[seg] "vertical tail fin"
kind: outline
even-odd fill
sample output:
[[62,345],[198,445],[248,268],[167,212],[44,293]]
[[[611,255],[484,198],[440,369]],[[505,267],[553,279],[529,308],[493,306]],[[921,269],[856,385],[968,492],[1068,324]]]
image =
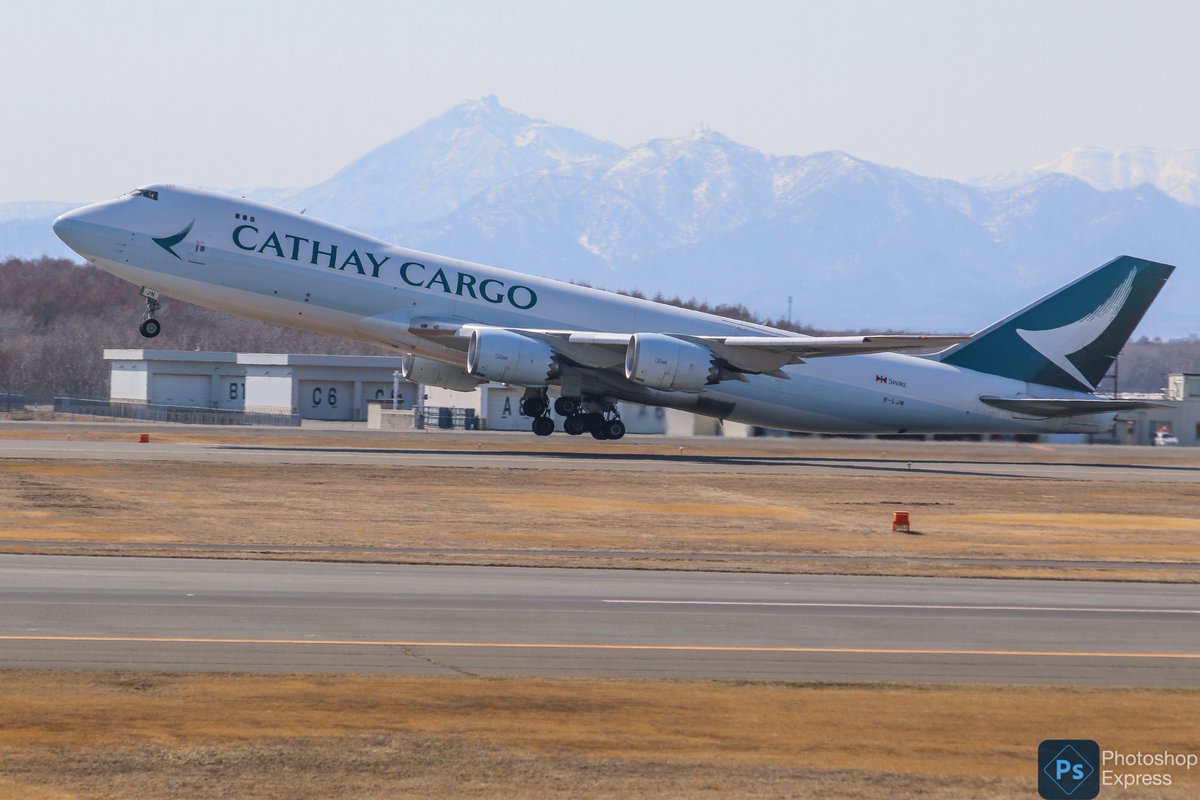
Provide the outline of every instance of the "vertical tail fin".
[[943,352],[937,357],[944,362],[977,371],[1073,391],[1093,392],[1175,267],[1123,255],[975,335],[972,340]]

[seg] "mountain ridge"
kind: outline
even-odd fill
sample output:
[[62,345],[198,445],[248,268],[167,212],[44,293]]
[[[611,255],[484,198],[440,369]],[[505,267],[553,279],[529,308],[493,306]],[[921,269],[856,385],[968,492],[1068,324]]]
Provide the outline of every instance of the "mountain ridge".
[[[830,150],[804,155],[770,155],[707,129],[680,137],[654,139],[626,148],[507,109],[494,96],[465,102],[360,157],[323,182],[303,188],[237,191],[410,247],[596,286],[745,304],[763,316],[782,317],[788,296],[797,298],[795,318],[822,328],[976,329],[1118,255],[1128,253],[1181,265],[1141,329],[1162,336],[1183,336],[1200,330],[1188,298],[1200,294],[1200,277],[1186,262],[1200,246],[1200,207],[1179,200],[1191,158],[1147,154],[1153,148],[1110,158],[1085,147],[1019,175],[968,182],[929,177]],[[49,230],[49,218],[5,219],[0,205],[0,255],[36,255],[39,240],[52,256],[63,252]]]

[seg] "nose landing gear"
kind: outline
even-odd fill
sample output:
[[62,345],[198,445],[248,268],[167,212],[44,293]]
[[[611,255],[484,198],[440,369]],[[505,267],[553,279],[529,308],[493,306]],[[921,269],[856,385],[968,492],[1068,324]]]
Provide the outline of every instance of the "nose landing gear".
[[141,287],[141,295],[146,299],[146,309],[143,316],[143,320],[139,327],[140,334],[146,338],[153,338],[159,335],[162,329],[162,324],[153,316],[163,307],[159,301],[160,294],[156,291],[147,287]]

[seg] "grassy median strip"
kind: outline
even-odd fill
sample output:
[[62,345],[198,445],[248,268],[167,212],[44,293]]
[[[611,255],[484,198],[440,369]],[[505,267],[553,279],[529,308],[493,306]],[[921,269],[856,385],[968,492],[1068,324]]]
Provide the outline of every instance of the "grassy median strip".
[[[375,676],[278,676],[15,671],[0,674],[0,797],[394,797],[412,794],[440,797],[905,797],[1003,797],[1033,795],[1037,744],[1044,738],[1094,738],[1105,748],[1148,752],[1200,750],[1200,691],[993,686],[853,685],[554,679],[496,679]],[[1161,797],[1194,797],[1200,790],[1200,775],[1181,770]]]
[[[704,472],[638,472],[615,470],[470,468],[322,465],[0,459],[0,551],[93,552],[70,542],[104,543],[108,553],[309,558],[430,563],[630,567],[1006,577],[1094,578],[1115,580],[1200,581],[1195,543],[1200,530],[1200,484],[1168,481],[1131,484],[1115,481],[1013,481],[1000,478],[899,473],[872,475],[781,475]],[[891,514],[897,508],[910,511],[914,535],[892,533]],[[1127,561],[1120,569],[1036,564],[1040,561]],[[1001,563],[945,564],[935,559],[991,560]],[[886,560],[829,562],[827,556]],[[1144,568],[1128,562],[1160,562]]]

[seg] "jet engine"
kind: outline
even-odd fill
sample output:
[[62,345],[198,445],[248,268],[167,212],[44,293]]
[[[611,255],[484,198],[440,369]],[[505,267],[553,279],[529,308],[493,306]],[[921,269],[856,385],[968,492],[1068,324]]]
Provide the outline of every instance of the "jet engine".
[[712,352],[707,347],[667,335],[651,333],[635,333],[627,346],[625,362],[625,375],[627,379],[652,388],[671,391],[697,392],[719,380],[719,370]]
[[541,386],[557,373],[558,365],[556,352],[545,342],[500,328],[479,328],[472,331],[467,355],[467,370],[470,375],[482,379],[526,386]]
[[405,354],[400,371],[405,379],[414,383],[458,391],[472,391],[483,381],[466,373],[462,368],[434,360]]

